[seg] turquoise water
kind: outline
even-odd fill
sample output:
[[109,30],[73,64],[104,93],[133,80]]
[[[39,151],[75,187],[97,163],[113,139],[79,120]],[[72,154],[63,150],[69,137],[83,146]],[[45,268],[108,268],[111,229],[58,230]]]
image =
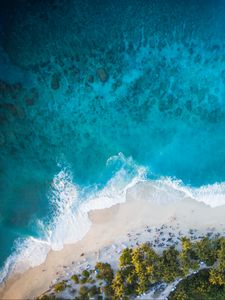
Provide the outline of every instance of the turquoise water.
[[[77,214],[81,205],[96,197],[104,202],[107,197],[111,199],[136,180],[157,180],[161,178],[181,180],[179,184],[189,189],[204,189],[205,194],[219,195],[218,205],[224,204],[225,127],[225,1],[189,1],[188,7],[185,1],[124,1],[116,3],[109,1],[50,1],[12,2],[10,6],[3,0],[1,13],[0,82],[0,193],[0,266],[6,262],[2,277],[12,268],[18,259],[36,263],[35,248],[45,253],[52,247],[59,250],[65,243],[73,241],[73,236],[78,235],[76,226],[80,220]],[[206,204],[215,205],[212,198]],[[67,228],[74,224],[74,231]],[[70,221],[65,221],[68,216]]]

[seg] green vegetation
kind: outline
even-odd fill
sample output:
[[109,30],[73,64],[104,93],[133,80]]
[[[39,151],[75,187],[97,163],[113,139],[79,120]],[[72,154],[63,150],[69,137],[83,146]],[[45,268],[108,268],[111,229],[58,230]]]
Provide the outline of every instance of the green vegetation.
[[84,277],[80,279],[80,283],[83,284],[87,283],[88,282],[88,278]]
[[82,275],[83,277],[88,278],[89,278],[90,274],[88,270],[83,270]]
[[125,267],[129,265],[132,265],[132,250],[133,249],[127,248],[125,249],[124,249],[119,259],[119,263],[120,267],[121,268]]
[[97,286],[95,286],[95,285],[91,287],[88,292],[88,296],[90,297],[94,297],[96,295],[100,294],[100,291]]
[[218,242],[217,259],[217,267],[211,270],[210,273],[210,277],[209,279],[212,284],[221,286],[225,286],[225,238],[220,238]]
[[112,269],[110,265],[111,264],[98,262],[95,267],[96,274],[97,272],[96,278],[104,281],[105,283],[105,287],[104,285],[103,292],[104,292],[106,296],[111,296],[113,293],[112,283],[114,276],[113,270]]
[[106,281],[107,284],[111,284],[112,280],[113,280],[114,274],[112,269],[110,265],[111,264],[98,262],[95,267],[95,269],[97,273],[96,278],[99,279]]
[[[74,283],[78,285],[79,296],[74,299],[89,299],[92,297],[99,299],[104,295],[104,297],[116,300],[122,299],[124,300],[145,293],[156,284],[161,283],[171,283],[180,278],[186,277],[178,285],[175,291],[173,291],[169,297],[170,300],[202,299],[210,300],[225,299],[225,237],[220,237],[212,238],[206,237],[196,242],[192,242],[189,238],[184,237],[181,241],[182,248],[180,252],[172,246],[164,250],[159,256],[147,242],[135,248],[127,248],[123,250],[119,259],[119,267],[115,274],[109,263],[98,262],[95,267],[95,272],[91,271],[85,270],[80,274],[75,274],[70,278]],[[68,286],[64,280],[54,286],[54,291],[58,293],[63,291]],[[199,272],[190,276],[194,271]],[[205,265],[205,269],[199,269]],[[45,299],[55,299],[53,298],[42,298]]]
[[183,239],[182,237],[182,250],[179,255],[180,265],[181,263],[181,268],[183,272],[183,275],[188,275],[191,269],[193,270],[197,270],[199,266],[199,262],[198,258],[196,254],[195,247],[188,238],[184,237]]
[[65,290],[67,286],[65,281],[61,281],[63,282],[56,283],[54,286],[55,293],[56,292],[58,293],[64,291]]
[[170,247],[169,249],[163,251],[162,257],[160,259],[160,266],[159,275],[161,272],[161,277],[162,281],[168,282],[168,283],[173,281],[177,278],[182,276],[183,274],[183,272],[180,266],[179,257],[179,253],[174,247]]
[[86,298],[84,297],[88,296],[88,294],[89,290],[87,286],[83,285],[85,286],[81,286],[79,292],[79,293],[82,298]]
[[169,295],[169,300],[190,300],[188,299],[195,300],[203,299],[206,300],[224,300],[225,298],[225,286],[215,285],[210,283],[210,270],[208,269],[202,269],[204,270],[200,270],[197,274],[192,275],[187,278],[183,280],[177,285],[176,290]]
[[71,281],[72,279],[75,284],[79,284],[79,279],[78,275],[74,274],[73,276],[72,274]]
[[210,240],[207,236],[200,241],[196,243],[196,254],[199,259],[205,262],[207,266],[212,266],[215,262],[217,258],[216,252],[218,247],[218,241],[216,240]]

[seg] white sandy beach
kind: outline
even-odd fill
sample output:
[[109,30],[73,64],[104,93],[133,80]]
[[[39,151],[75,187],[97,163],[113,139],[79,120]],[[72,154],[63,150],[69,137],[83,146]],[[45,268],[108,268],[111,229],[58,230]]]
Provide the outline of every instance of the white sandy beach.
[[[127,202],[115,205],[110,208],[100,210],[96,210],[89,213],[92,225],[89,231],[83,239],[75,244],[65,246],[63,250],[59,251],[51,251],[43,264],[37,267],[32,268],[21,274],[15,274],[9,278],[1,289],[0,294],[0,299],[23,299],[27,298],[32,299],[38,296],[47,290],[57,279],[68,278],[74,273],[88,265],[93,266],[97,260],[110,262],[114,267],[121,250],[127,246],[134,246],[138,243],[149,241],[159,250],[171,244],[175,244],[179,245],[179,237],[181,234],[197,238],[209,232],[225,234],[225,206],[211,208],[205,204],[183,196],[178,193],[173,197],[167,194],[157,194],[157,198],[154,197],[154,190],[150,183],[146,182],[141,182],[129,189],[126,196]],[[168,198],[171,201],[163,201]]]

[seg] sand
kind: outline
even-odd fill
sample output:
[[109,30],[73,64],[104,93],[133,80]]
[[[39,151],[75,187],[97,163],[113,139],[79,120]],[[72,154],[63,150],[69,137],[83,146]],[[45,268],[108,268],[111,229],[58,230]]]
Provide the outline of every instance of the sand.
[[[194,200],[190,198],[177,195],[174,198],[169,195],[170,201],[159,201],[159,197],[153,198],[153,187],[147,182],[141,182],[129,189],[126,196],[127,202],[118,204],[106,209],[92,211],[88,214],[93,224],[89,231],[83,239],[72,245],[66,245],[62,251],[51,251],[48,255],[45,263],[37,267],[31,268],[22,274],[13,274],[0,289],[0,299],[23,299],[27,298],[32,299],[38,296],[47,290],[55,282],[57,278],[69,278],[73,272],[83,268],[89,264],[94,265],[96,260],[105,261],[109,261],[115,267],[116,261],[122,249],[128,246],[132,246],[145,241],[149,241],[153,243],[159,251],[168,245],[168,243],[161,244],[161,239],[159,242],[159,228],[163,229],[162,237],[173,236],[172,243],[179,242],[179,237],[183,234],[190,235],[190,229],[194,229],[197,237],[205,234],[211,232],[224,234],[225,226],[225,206],[212,208],[203,203]],[[169,198],[162,195],[162,200]]]

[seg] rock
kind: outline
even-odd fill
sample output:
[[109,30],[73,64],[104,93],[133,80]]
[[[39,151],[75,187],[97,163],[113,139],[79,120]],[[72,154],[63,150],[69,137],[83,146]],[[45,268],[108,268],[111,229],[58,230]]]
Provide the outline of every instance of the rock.
[[56,74],[56,73],[52,75],[51,84],[51,88],[54,90],[56,90],[60,88],[60,78],[59,74]]
[[102,82],[106,82],[107,81],[109,77],[105,69],[103,68],[98,68],[96,72],[98,76],[101,81]]

